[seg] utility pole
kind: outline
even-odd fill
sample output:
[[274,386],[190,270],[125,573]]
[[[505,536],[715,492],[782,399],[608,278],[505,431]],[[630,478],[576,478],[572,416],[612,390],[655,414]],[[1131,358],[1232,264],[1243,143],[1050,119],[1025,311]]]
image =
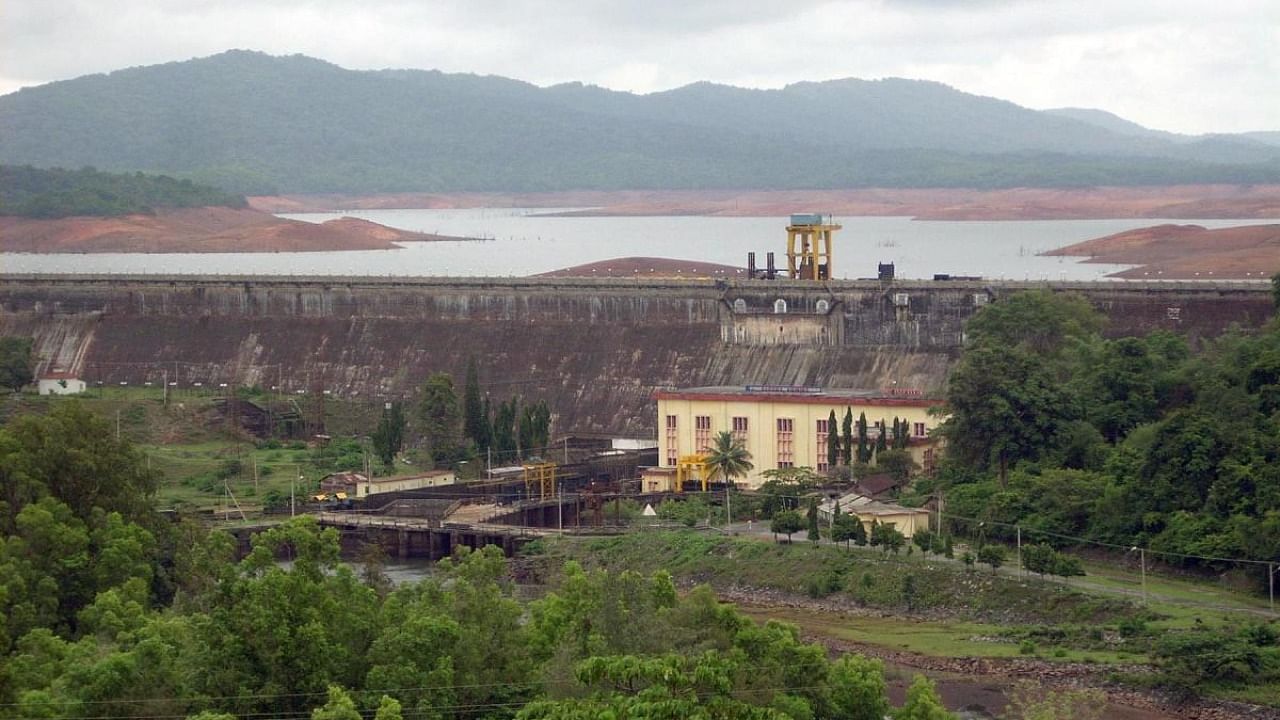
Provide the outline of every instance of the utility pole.
[[168,383],[168,372],[165,368],[162,373],[162,406],[167,407]]
[[1022,549],[1021,530],[1020,525],[1016,526],[1017,540],[1017,555],[1020,574],[1025,576],[1025,569],[1022,557]]
[[1274,597],[1275,574],[1278,568],[1276,567],[1274,563],[1268,563],[1269,594],[1270,610],[1274,615],[1275,611],[1275,602]]
[[730,480],[726,476],[725,487],[726,521],[726,530],[732,523],[731,501],[730,488]]
[[563,488],[557,484],[557,506],[558,526],[558,530],[561,535],[563,535]]
[[291,482],[290,509],[290,513],[291,517],[294,517],[296,513],[296,485],[298,480],[301,479],[300,465],[295,465],[295,478]]
[[1147,594],[1147,588],[1145,572],[1145,548],[1139,548],[1140,556],[1140,567],[1143,601],[1144,605],[1148,605]]

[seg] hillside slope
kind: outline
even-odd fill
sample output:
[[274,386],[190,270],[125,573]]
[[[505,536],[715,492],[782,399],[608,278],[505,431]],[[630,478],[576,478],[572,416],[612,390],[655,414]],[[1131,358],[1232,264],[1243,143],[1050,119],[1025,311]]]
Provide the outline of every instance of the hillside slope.
[[937,83],[896,79],[798,83],[779,90],[751,90],[703,83],[645,96],[574,84],[542,88],[512,79],[411,70],[352,71],[312,58],[232,50],[212,57],[87,76],[0,96],[0,162],[169,173],[241,192],[531,191],[593,189],[1090,186],[1202,182],[1259,183],[1280,181],[1280,148],[1237,136],[1191,143],[1127,136],[1077,119],[1036,112],[1004,101],[967,94]]

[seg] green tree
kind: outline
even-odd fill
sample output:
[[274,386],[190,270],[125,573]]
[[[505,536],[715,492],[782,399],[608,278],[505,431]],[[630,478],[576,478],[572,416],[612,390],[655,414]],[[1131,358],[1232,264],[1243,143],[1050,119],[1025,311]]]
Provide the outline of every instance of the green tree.
[[1006,551],[1003,546],[991,544],[980,547],[977,556],[977,561],[990,566],[993,573],[1003,564],[1006,558]]
[[888,449],[876,454],[876,465],[882,471],[886,472],[899,483],[904,483],[910,479],[912,471],[917,467],[909,451],[900,449]]
[[1050,448],[1060,429],[1076,416],[1074,404],[1065,389],[1050,373],[1040,359],[1019,348],[992,348],[977,346],[967,350],[952,375],[948,385],[947,403],[952,415],[941,426],[947,440],[949,457],[982,470],[994,469],[1003,484],[1007,478],[1009,466],[1019,460],[1036,458]]
[[806,522],[799,513],[793,510],[787,510],[775,513],[771,521],[770,529],[775,536],[780,533],[787,535],[787,543],[791,542],[791,535],[798,532],[806,527]]
[[889,705],[886,695],[886,685],[882,661],[850,653],[842,656],[830,666],[829,676],[832,711],[830,717],[846,720],[883,720],[889,713]]
[[[861,530],[861,523],[856,516],[840,512],[835,515],[832,522],[832,541],[837,542],[845,542],[847,547],[850,543],[858,538]],[[865,532],[863,532],[863,543],[858,544],[865,544]]]
[[478,378],[478,374],[475,357],[471,355],[468,360],[464,390],[464,433],[475,445],[480,454],[485,454],[492,443],[492,429],[489,416],[485,409]]
[[340,686],[330,684],[327,691],[327,701],[324,706],[314,709],[311,714],[311,720],[363,720],[361,715],[350,695]]
[[755,467],[751,461],[751,455],[742,443],[738,440],[728,431],[721,431],[715,435],[705,461],[710,470],[711,479],[722,478],[727,483],[731,485],[736,478],[744,477]]
[[33,348],[33,341],[30,337],[0,337],[0,387],[6,387],[15,392],[33,381],[33,360],[32,356]]
[[523,456],[545,455],[550,441],[549,429],[550,419],[550,411],[544,400],[537,403],[525,405],[520,414],[518,433],[520,449]]
[[913,544],[920,548],[922,553],[926,555],[934,550],[934,545],[937,540],[937,536],[930,530],[926,528],[921,528],[914,533],[912,537]]
[[916,675],[908,689],[904,705],[891,713],[893,720],[954,720],[954,716],[946,710],[937,694],[934,682],[921,675]]
[[392,465],[396,455],[403,449],[404,433],[406,422],[402,407],[398,400],[389,404],[380,417],[379,422],[371,438],[375,452],[384,465],[388,466]]
[[499,403],[494,415],[493,424],[493,448],[496,461],[500,464],[515,463],[519,461],[516,428],[516,422],[518,414],[518,398],[512,397],[508,401]]
[[387,695],[383,695],[374,716],[374,720],[403,720],[402,707],[399,701]]
[[118,439],[109,424],[75,400],[56,404],[46,415],[24,415],[13,420],[0,434],[0,476],[5,482],[0,491],[4,507],[0,509],[0,529],[12,529],[9,518],[14,518],[25,504],[46,495],[51,495],[65,503],[82,520],[90,520],[95,509],[120,512],[128,520],[149,519],[152,499],[159,482],[159,474],[149,469],[144,457],[127,439]]
[[828,421],[827,462],[829,472],[833,472],[840,463],[842,451],[841,437],[837,429],[838,427],[836,414],[833,408],[829,415]]
[[423,435],[433,459],[440,461],[453,455],[458,447],[460,414],[452,377],[446,373],[438,372],[430,374],[420,391],[419,417],[422,427]]
[[816,543],[820,540],[820,531],[818,513],[818,502],[817,498],[810,498],[806,515],[807,537],[811,542]]
[[[854,447],[853,436],[853,419],[851,407],[847,407],[843,420],[842,427],[842,463],[847,466],[852,464]],[[862,443],[860,439],[858,446],[859,450],[859,460],[861,460],[861,453]]]
[[879,422],[878,431],[875,443],[875,452],[877,457],[888,450],[888,441],[889,429],[883,419]]
[[857,441],[856,460],[860,463],[867,463],[871,460],[872,452],[872,447],[869,441],[868,427],[865,412],[860,413],[857,423]]

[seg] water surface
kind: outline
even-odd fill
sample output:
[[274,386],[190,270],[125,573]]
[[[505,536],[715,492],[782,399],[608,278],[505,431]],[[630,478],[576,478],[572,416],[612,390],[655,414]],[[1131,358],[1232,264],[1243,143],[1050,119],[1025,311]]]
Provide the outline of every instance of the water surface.
[[[275,275],[412,276],[522,276],[623,256],[671,257],[745,267],[747,251],[756,251],[758,264],[764,266],[766,252],[774,251],[779,265],[785,265],[786,217],[547,217],[554,209],[495,209],[429,210],[416,209],[287,214],[282,216],[315,223],[347,215],[413,231],[487,238],[483,241],[408,243],[398,250],[293,253],[125,254],[0,254],[0,271],[19,273],[252,274]],[[1162,223],[1199,224],[1209,228],[1269,222],[1264,220],[1187,220],[1141,219],[1019,221],[916,221],[903,217],[837,217],[844,228],[836,237],[834,265],[836,278],[874,277],[878,262],[895,262],[898,278],[929,278],[937,273],[1023,280],[1096,280],[1127,266],[1080,263],[1077,258],[1041,257],[1038,253],[1101,236]]]

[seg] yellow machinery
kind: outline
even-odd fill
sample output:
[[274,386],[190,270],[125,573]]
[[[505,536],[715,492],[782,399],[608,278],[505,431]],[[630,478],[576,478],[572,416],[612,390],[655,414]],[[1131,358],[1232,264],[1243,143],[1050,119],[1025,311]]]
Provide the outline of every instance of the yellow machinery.
[[830,217],[819,214],[792,214],[787,228],[788,238],[787,254],[789,278],[793,279],[806,280],[829,280],[832,276],[832,250],[834,233],[843,227],[832,222]]
[[533,488],[536,484],[538,490],[538,499],[545,500],[554,497],[556,493],[556,465],[552,463],[523,464],[523,477],[527,494],[531,499],[533,495]]
[[702,491],[707,493],[711,474],[711,469],[707,461],[707,456],[695,454],[678,457],[673,491],[678,493],[683,491],[685,481],[694,480],[700,481]]

